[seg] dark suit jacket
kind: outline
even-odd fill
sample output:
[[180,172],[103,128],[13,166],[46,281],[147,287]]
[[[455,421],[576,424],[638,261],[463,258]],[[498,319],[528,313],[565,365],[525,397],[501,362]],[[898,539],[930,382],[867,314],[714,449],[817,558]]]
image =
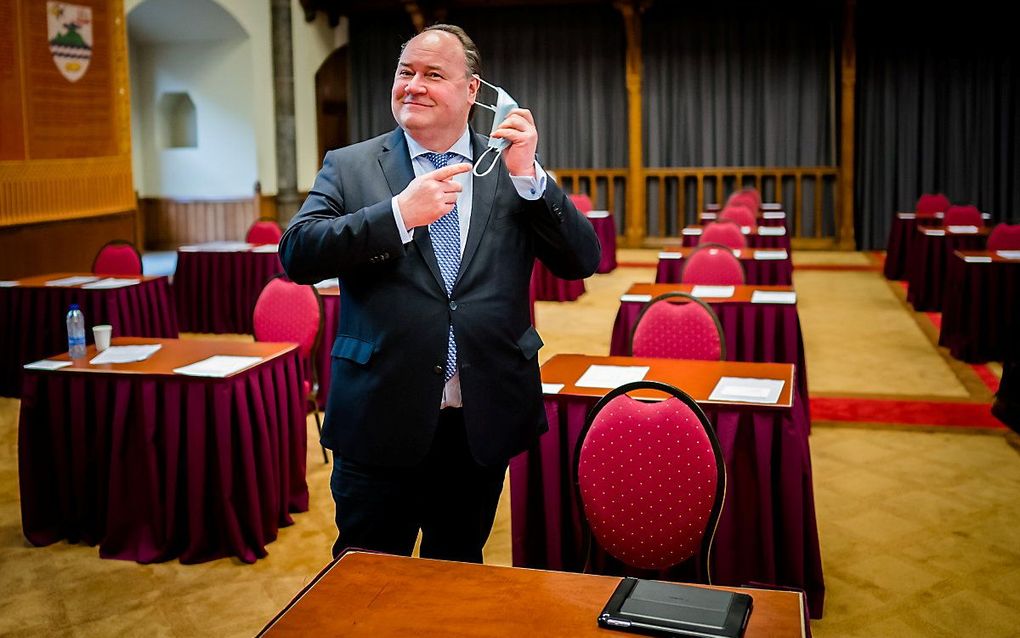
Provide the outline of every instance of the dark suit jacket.
[[[393,216],[391,201],[415,177],[403,132],[399,130],[328,153],[308,197],[280,241],[280,256],[288,276],[299,283],[311,283],[339,275],[341,295],[340,323],[332,351],[332,381],[321,442],[348,459],[379,466],[405,466],[417,463],[428,452],[436,426],[444,384],[448,326],[452,320],[457,346],[464,419],[472,453],[479,463],[496,466],[531,445],[547,427],[543,406],[537,353],[543,342],[530,322],[529,281],[536,256],[561,278],[576,279],[592,275],[599,261],[600,247],[592,227],[551,179],[541,200],[527,201],[518,195],[503,162],[484,178],[474,178],[470,227],[460,269],[451,297],[447,297],[427,227],[415,228],[413,242],[402,244]],[[478,158],[486,146],[486,138],[473,133],[473,152]]]

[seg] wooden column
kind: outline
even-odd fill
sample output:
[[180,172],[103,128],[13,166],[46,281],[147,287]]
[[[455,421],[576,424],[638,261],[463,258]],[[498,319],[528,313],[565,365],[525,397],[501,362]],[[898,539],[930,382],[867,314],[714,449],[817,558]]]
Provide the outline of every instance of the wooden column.
[[841,128],[839,174],[839,221],[837,231],[839,249],[855,250],[854,227],[854,149],[855,127],[854,112],[855,106],[856,62],[855,27],[855,0],[844,0],[844,28],[841,51]]
[[646,192],[643,159],[642,118],[642,82],[643,70],[641,45],[640,14],[646,3],[634,1],[622,1],[614,3],[623,16],[627,41],[626,60],[626,84],[628,96],[628,169],[624,245],[630,247],[640,247],[646,234]]

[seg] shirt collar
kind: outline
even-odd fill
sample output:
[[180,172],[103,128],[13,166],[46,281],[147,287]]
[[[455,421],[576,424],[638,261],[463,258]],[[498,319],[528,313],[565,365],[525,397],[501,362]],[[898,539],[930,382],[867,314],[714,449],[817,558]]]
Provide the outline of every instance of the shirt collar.
[[[445,152],[451,152],[461,156],[469,160],[473,160],[473,157],[470,140],[470,129],[465,125],[465,129],[460,138]],[[404,133],[408,146],[409,153],[412,160],[425,153],[432,152],[420,144],[405,130]]]

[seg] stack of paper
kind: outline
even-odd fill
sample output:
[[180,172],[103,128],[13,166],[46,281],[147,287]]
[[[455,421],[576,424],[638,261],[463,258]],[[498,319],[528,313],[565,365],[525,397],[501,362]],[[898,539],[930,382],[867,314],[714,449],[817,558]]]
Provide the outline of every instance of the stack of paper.
[[897,217],[900,219],[907,220],[915,219],[917,214],[913,213],[897,213]]
[[785,219],[786,215],[785,211],[777,211],[773,212],[764,212],[762,216],[763,218],[768,220]]
[[56,370],[73,365],[71,361],[60,361],[44,359],[23,365],[23,368],[30,370]]
[[80,287],[83,289],[109,289],[125,287],[139,284],[141,280],[133,278],[119,278],[110,277],[85,284]]
[[964,261],[967,263],[990,263],[993,261],[991,256],[969,255],[964,257]]
[[183,367],[174,369],[173,372],[179,374],[193,376],[223,378],[263,361],[261,357],[249,356],[215,355],[208,358]]
[[995,253],[1001,258],[1013,260],[1020,259],[1020,250],[999,250]]
[[786,228],[781,226],[758,226],[758,236],[782,236],[786,234]]
[[146,344],[144,345],[111,346],[90,360],[90,364],[96,365],[101,364],[126,363],[137,362],[145,360],[161,348],[161,344]]
[[682,228],[682,234],[688,236],[694,236],[701,235],[703,231],[701,228]]
[[754,260],[784,260],[788,258],[788,254],[785,249],[771,250],[765,250],[759,249],[754,251]]
[[593,210],[585,214],[590,219],[598,219],[607,218],[611,215],[608,210]]
[[731,298],[735,293],[735,286],[723,286],[701,285],[695,285],[692,289],[690,294],[695,297],[702,298]]
[[46,286],[57,286],[64,287],[77,286],[81,284],[97,281],[100,277],[90,276],[71,276],[60,279],[50,280],[45,283]]
[[978,227],[973,225],[951,225],[947,227],[949,231],[955,234],[973,234],[979,231]]
[[682,253],[674,252],[660,252],[658,256],[660,260],[664,259],[669,260],[678,260],[683,258]]
[[330,279],[326,279],[319,282],[313,285],[318,289],[331,288],[339,288],[339,278],[332,278]]
[[591,365],[574,384],[579,387],[614,388],[632,382],[643,380],[649,370],[649,366],[625,366],[603,365]]
[[0,288],[15,287],[19,286],[19,282],[15,280],[0,280]]
[[623,294],[620,298],[620,302],[645,303],[651,300],[652,296],[649,294]]
[[278,253],[279,249],[279,244],[266,244],[257,246],[251,249],[251,252],[256,253]]
[[943,229],[925,229],[923,234],[930,236],[944,236],[946,231]]
[[766,404],[776,404],[778,400],[785,383],[785,380],[729,377],[721,377],[709,397],[710,401],[727,401]]
[[762,304],[770,303],[771,304],[796,304],[796,293],[793,291],[776,291],[756,290],[752,292],[751,303]]

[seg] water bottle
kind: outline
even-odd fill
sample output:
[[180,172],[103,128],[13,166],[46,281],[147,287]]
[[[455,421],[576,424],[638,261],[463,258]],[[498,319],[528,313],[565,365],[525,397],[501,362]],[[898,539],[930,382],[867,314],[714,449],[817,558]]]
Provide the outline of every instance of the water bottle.
[[69,354],[72,359],[83,358],[86,354],[85,327],[85,318],[78,304],[71,304],[67,315],[66,322],[68,336]]

